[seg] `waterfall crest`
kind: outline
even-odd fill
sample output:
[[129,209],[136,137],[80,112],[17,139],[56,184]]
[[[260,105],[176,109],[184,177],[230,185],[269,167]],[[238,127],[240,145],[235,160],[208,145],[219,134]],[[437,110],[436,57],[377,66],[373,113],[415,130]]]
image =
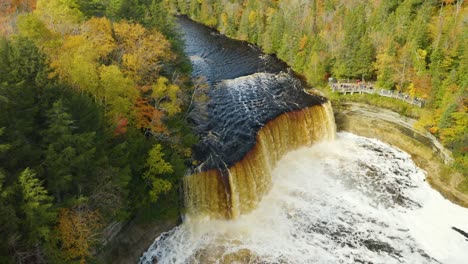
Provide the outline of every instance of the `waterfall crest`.
[[271,173],[277,162],[288,152],[318,141],[334,139],[336,129],[331,104],[327,102],[320,105],[315,105],[282,114],[266,123],[258,132],[256,138],[256,143],[250,151],[239,161],[226,169],[211,169],[193,174],[184,178],[183,183],[184,188],[185,206],[189,215],[219,219],[236,219],[239,215],[248,213],[255,209],[262,198],[271,189]]

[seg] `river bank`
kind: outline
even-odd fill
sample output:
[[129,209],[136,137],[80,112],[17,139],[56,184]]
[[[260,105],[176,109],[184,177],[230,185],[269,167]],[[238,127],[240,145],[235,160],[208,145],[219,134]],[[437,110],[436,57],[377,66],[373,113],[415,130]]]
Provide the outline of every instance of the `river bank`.
[[[392,145],[410,154],[414,162],[426,172],[426,178],[430,185],[450,201],[468,208],[468,196],[455,189],[456,181],[448,181],[442,177],[446,164],[451,162],[450,152],[445,149],[432,135],[418,131],[412,126],[416,120],[399,114],[393,111],[368,104],[348,102],[334,102],[333,106],[337,131],[345,131],[371,138],[375,138]],[[100,255],[99,260],[103,263],[114,263],[118,264],[131,263],[136,263],[143,253],[161,233],[171,230],[180,223],[177,218],[168,220],[142,224],[137,221],[132,221],[126,225]]]
[[137,219],[134,219],[126,224],[118,234],[111,240],[107,246],[103,248],[96,258],[99,263],[126,264],[131,263],[137,263],[142,254],[152,244],[155,239],[163,233],[168,231],[180,224],[180,219],[176,218],[167,219],[143,223]]
[[[455,189],[456,180],[447,180],[440,176],[444,170],[446,162],[450,162],[450,154],[431,135],[416,131],[413,127],[415,120],[405,117],[394,112],[370,105],[345,102],[341,102],[334,105],[336,125],[339,131],[348,131],[362,136],[376,138],[401,149],[409,153],[416,164],[427,172],[427,181],[438,191],[451,201],[466,207],[468,203],[468,197]],[[126,226],[108,246],[100,260],[105,263],[135,263],[152,242],[163,232],[167,231],[178,225],[179,221],[171,221],[167,222],[156,222],[144,224],[132,222]],[[239,56],[228,57],[229,63],[224,63],[226,69],[222,71],[208,68],[209,64],[213,65],[213,59],[208,60],[194,54],[190,56],[195,68],[195,73],[208,76],[208,82],[214,82],[222,74],[229,73],[229,79],[253,73],[249,71],[240,71],[243,69],[235,61],[241,55],[245,55],[245,51],[236,46],[239,50]],[[231,48],[232,44],[223,42],[222,48],[218,50],[209,50],[210,46],[202,42],[205,54],[224,56],[226,51]],[[249,61],[248,66],[254,70],[258,68],[257,64]],[[194,48],[202,43],[195,41],[189,48]],[[217,35],[210,31],[207,35]],[[271,57],[266,57],[266,61],[270,61]],[[206,70],[210,74],[203,74]]]
[[451,175],[447,175],[448,166],[452,161],[451,153],[441,145],[434,136],[427,132],[423,132],[419,131],[414,128],[415,119],[403,116],[390,110],[367,104],[347,102],[334,102],[333,107],[338,131],[346,131],[370,138],[375,138],[392,145],[410,154],[414,162],[421,168],[426,171],[426,177],[431,186],[438,191],[446,198],[453,202],[468,208],[468,195],[457,190],[456,187],[462,178],[462,175],[456,172],[451,172]]

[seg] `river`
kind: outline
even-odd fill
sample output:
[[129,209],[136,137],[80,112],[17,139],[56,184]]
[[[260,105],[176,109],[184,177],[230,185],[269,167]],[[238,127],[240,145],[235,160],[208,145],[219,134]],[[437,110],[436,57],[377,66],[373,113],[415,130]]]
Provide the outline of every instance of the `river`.
[[[338,133],[335,140],[330,140],[299,148],[283,156],[273,170],[271,188],[253,211],[230,220],[213,219],[202,215],[188,215],[180,226],[159,236],[140,259],[140,263],[151,263],[155,260],[159,263],[435,263],[462,264],[468,261],[468,242],[465,237],[451,228],[456,227],[466,231],[468,224],[468,209],[453,204],[431,188],[425,180],[425,172],[416,166],[408,154],[378,140],[362,137],[349,133]],[[178,22],[186,44],[186,50],[194,66],[194,77],[205,76],[213,91],[210,114],[224,108],[221,114],[209,117],[222,125],[209,124],[210,128],[202,127],[201,131],[214,131],[226,140],[217,140],[218,147],[208,144],[198,146],[220,154],[231,163],[238,161],[245,151],[255,143],[252,134],[274,116],[308,105],[323,102],[323,98],[302,94],[302,84],[287,69],[286,65],[271,56],[262,54],[257,48],[242,42],[230,40],[216,32],[184,18],[180,18]],[[234,118],[250,116],[237,124]],[[244,145],[223,149],[224,144]],[[248,107],[251,101],[257,102],[262,99],[262,104],[253,104]],[[213,160],[209,168],[220,164]],[[254,120],[260,124],[254,125],[247,120]],[[200,149],[200,158],[207,154]],[[249,130],[246,134],[235,132]],[[240,105],[244,110],[238,111]],[[301,96],[308,97],[305,101]]]

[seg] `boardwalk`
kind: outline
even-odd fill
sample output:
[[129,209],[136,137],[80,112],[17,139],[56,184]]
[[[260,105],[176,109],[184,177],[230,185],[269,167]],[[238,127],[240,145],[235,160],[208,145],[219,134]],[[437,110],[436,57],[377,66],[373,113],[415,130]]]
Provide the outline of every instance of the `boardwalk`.
[[388,97],[400,100],[419,107],[423,107],[425,102],[424,100],[417,97],[413,98],[409,95],[401,92],[375,88],[372,84],[366,83],[368,84],[348,83],[344,83],[338,82],[336,83],[330,82],[330,85],[333,92],[344,94],[361,94],[365,93],[370,94],[377,94],[381,96]]

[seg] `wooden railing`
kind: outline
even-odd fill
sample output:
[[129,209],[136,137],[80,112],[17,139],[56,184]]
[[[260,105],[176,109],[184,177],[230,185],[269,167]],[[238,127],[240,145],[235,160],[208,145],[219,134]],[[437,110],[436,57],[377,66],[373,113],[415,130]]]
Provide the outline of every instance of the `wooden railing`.
[[420,98],[414,96],[414,98],[407,94],[401,92],[389,90],[382,89],[378,89],[371,83],[347,83],[335,82],[337,83],[329,82],[330,86],[333,92],[344,94],[354,94],[356,93],[361,94],[365,93],[370,94],[377,94],[381,96],[388,97],[400,100],[419,107],[423,107],[426,101]]

